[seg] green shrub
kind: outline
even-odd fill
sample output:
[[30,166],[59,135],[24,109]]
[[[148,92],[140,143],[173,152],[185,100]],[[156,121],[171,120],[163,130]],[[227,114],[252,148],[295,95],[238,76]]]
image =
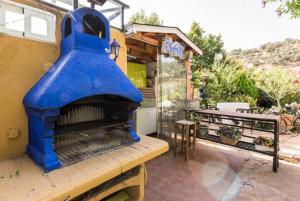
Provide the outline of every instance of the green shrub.
[[258,91],[254,81],[252,78],[251,72],[247,71],[241,64],[231,59],[227,59],[226,61],[219,63],[215,63],[212,68],[211,72],[209,73],[209,77],[207,86],[207,90],[209,98],[209,105],[219,102],[248,102],[252,106],[256,106],[256,100],[258,96]]

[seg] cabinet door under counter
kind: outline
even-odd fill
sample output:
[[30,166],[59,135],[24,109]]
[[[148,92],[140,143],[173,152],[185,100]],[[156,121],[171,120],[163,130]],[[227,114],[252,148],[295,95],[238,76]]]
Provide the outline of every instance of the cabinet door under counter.
[[156,121],[156,108],[144,107],[139,107],[135,112],[134,116],[135,122],[135,128],[138,135],[146,135],[150,134],[155,133],[157,132]]

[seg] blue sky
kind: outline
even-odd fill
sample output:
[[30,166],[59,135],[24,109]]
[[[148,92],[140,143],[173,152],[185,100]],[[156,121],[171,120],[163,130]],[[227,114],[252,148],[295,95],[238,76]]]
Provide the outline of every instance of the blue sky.
[[257,47],[264,43],[268,42],[281,41],[287,38],[295,38],[300,39],[300,19],[291,19],[287,16],[278,17],[275,12],[276,8],[276,5],[269,5],[263,9],[260,0],[185,0],[181,1],[161,0],[125,0],[124,2],[130,5],[130,9],[126,11],[126,16],[127,21],[131,15],[142,8],[146,11],[146,13],[156,12],[167,26],[178,26],[182,31],[187,32],[193,20],[199,22],[204,29],[209,33],[217,34],[221,34],[225,44],[225,48],[228,50],[239,48],[245,49]]

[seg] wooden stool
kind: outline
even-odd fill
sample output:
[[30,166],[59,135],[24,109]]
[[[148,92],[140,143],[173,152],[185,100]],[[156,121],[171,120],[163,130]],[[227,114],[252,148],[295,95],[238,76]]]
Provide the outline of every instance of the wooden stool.
[[[176,121],[175,125],[174,140],[174,157],[176,157],[177,151],[177,134],[179,134],[178,131],[181,130],[181,147],[185,156],[185,160],[187,161],[189,156],[188,155],[189,148],[191,148],[191,141],[190,137],[192,136],[193,140],[193,153],[195,156],[196,138],[196,123],[191,121],[185,120],[179,120],[181,121]],[[194,132],[191,132],[192,131]]]

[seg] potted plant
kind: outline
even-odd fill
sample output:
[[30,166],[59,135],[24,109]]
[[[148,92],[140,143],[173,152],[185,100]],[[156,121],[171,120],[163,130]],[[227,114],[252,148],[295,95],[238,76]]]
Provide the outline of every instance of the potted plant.
[[197,137],[201,138],[202,137],[207,137],[209,133],[209,126],[207,125],[201,124],[201,118],[198,114],[193,112],[189,112],[188,115],[188,119],[191,121],[196,122],[198,130],[197,128]]
[[300,114],[300,104],[296,103],[298,102],[294,102],[290,104],[286,104],[283,110],[284,114],[282,115],[281,116],[281,123],[280,121],[281,126],[287,128],[285,129],[291,130],[293,129],[298,118]]
[[216,132],[217,135],[220,136],[220,139],[222,143],[233,145],[237,144],[237,143],[241,137],[241,132],[238,128],[234,127],[225,126],[221,126]]
[[268,151],[270,152],[274,150],[273,140],[272,138],[264,137],[261,136],[259,137],[254,140],[255,148],[256,150],[261,151]]

